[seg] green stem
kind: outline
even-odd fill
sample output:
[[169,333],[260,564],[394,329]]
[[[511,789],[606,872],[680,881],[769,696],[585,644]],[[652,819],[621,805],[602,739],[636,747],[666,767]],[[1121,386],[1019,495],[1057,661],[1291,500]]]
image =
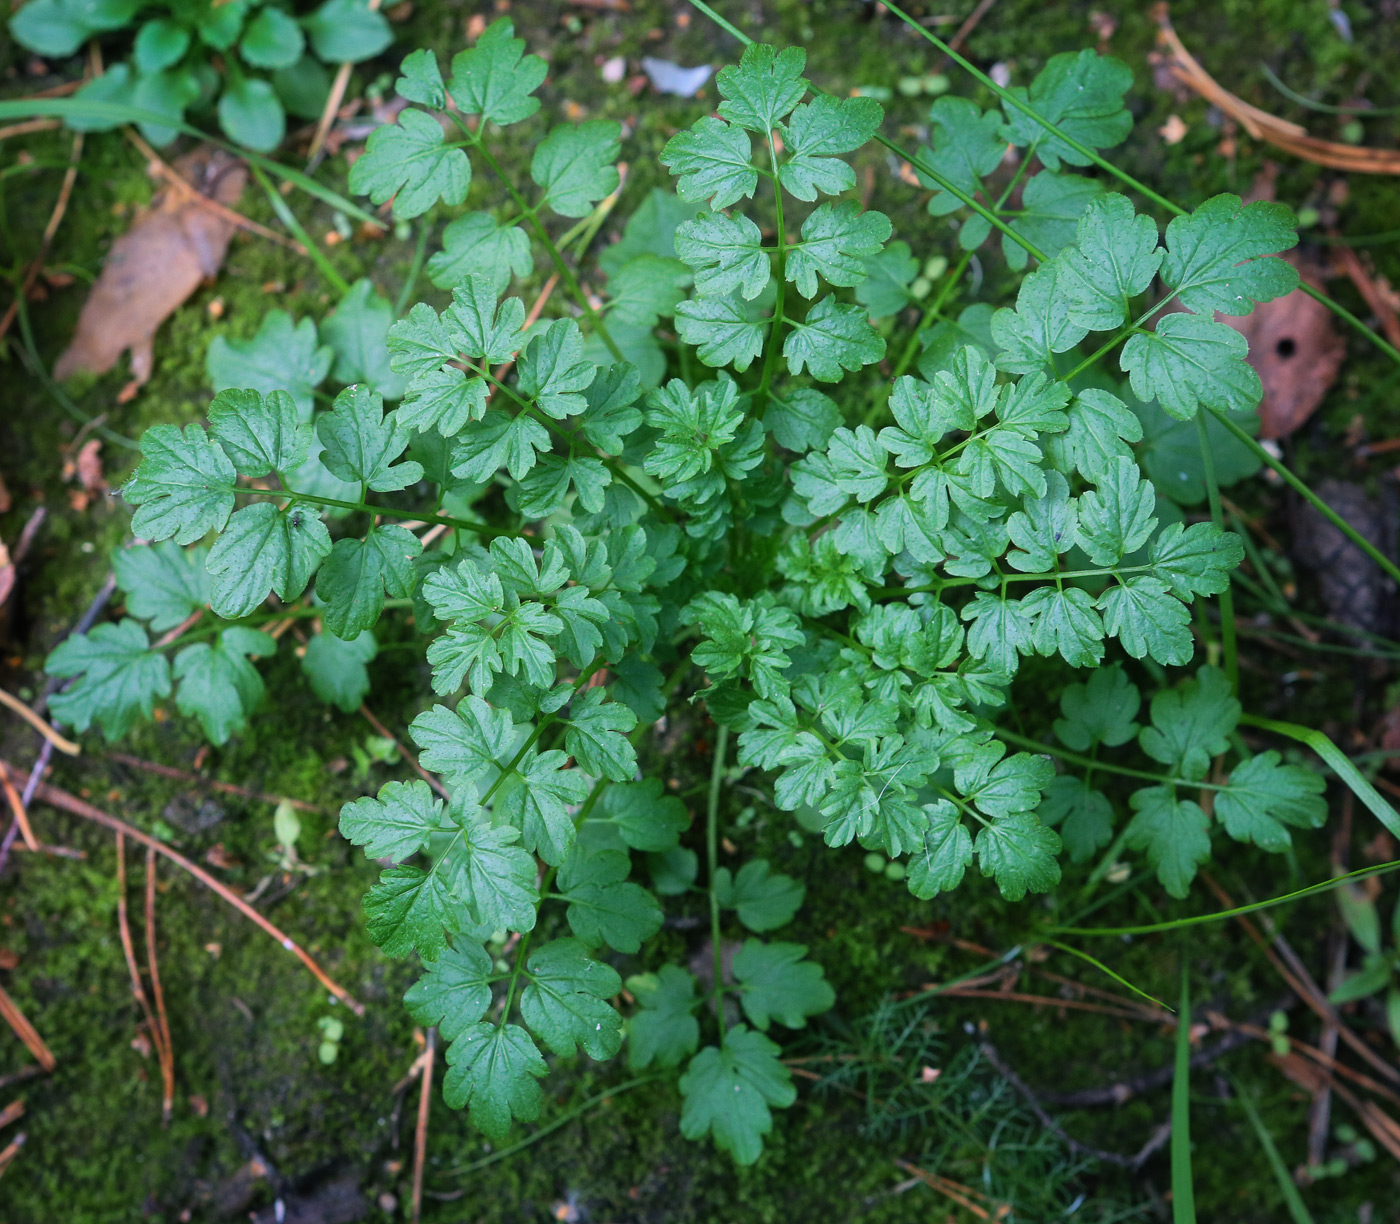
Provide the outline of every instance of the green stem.
[[1229,790],[1228,784],[1218,784],[1153,773],[1115,765],[1047,744],[998,726],[995,734],[1006,741],[1033,752],[1050,755],[1087,769],[1093,769],[1164,785],[1178,785],[1186,787],[1222,791]]
[[718,863],[718,816],[720,793],[729,733],[728,727],[721,724],[716,743],[707,803],[706,841],[709,890],[709,902],[714,963],[713,1000],[722,1048],[726,1038],[723,993],[723,955],[720,908],[716,886]]
[[764,362],[759,386],[755,396],[754,411],[758,415],[766,405],[770,386],[780,352],[787,284],[786,274],[787,242],[783,203],[783,191],[779,181],[776,148],[770,131],[767,139],[775,199],[777,234],[777,250],[776,273],[777,286],[773,322],[767,338]]
[[[1239,681],[1233,594],[1228,582],[1218,597],[1221,622],[1220,629],[1225,673],[1233,694],[1238,694]],[[1224,524],[1220,490],[1215,471],[1214,461],[1204,415],[1198,412],[1197,417],[1198,438],[1212,522],[1223,534]]]
[[572,269],[538,217],[536,208],[528,203],[515,186],[511,177],[506,174],[480,137],[480,132],[472,132],[461,119],[453,115],[487,165],[503,184],[549,254],[555,268],[570,294],[589,319],[595,330],[615,359],[623,361],[623,353],[609,333],[600,315],[589,301]]
[[424,218],[420,222],[414,251],[407,276],[395,305],[395,318],[401,318],[409,309],[419,275],[425,262],[426,248],[432,227]]
[[352,502],[288,490],[277,492],[237,487],[235,492],[279,500],[289,499],[294,502],[299,502],[451,527],[471,531],[484,536],[513,536],[517,533],[492,528],[484,524],[437,514],[395,508],[364,502]]
[[351,286],[340,274],[326,254],[304,228],[284,199],[256,162],[250,162],[249,166],[278,218],[293,236],[327,281],[342,298],[349,293]]
[[1392,578],[1400,583],[1400,568],[1344,519],[1313,491],[1279,459],[1274,456],[1226,413],[1214,408],[1206,408],[1225,428],[1282,478],[1294,490],[1335,526]]

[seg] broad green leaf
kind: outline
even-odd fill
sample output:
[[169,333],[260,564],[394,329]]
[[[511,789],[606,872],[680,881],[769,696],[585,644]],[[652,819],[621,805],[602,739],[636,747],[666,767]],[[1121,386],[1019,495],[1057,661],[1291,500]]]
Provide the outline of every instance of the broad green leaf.
[[367,857],[377,859],[386,858],[401,862],[426,846],[431,837],[445,827],[443,802],[436,798],[426,782],[416,779],[409,782],[389,782],[382,787],[376,797],[364,797],[345,804],[341,809],[339,827],[341,835],[353,844],[363,847]]
[[349,184],[352,192],[369,196],[376,205],[393,200],[394,217],[409,220],[424,213],[439,201],[456,206],[464,201],[471,177],[471,165],[462,148],[448,144],[438,118],[411,107],[401,112],[397,123],[380,125],[370,133],[364,153],[351,166]]
[[477,1023],[464,1031],[447,1049],[448,1070],[443,1082],[443,1098],[451,1108],[468,1108],[470,1121],[494,1142],[504,1141],[514,1120],[533,1121],[539,1116],[543,1095],[536,1080],[547,1075],[547,1064],[525,1030],[514,1024]]
[[1172,313],[1160,318],[1154,331],[1136,333],[1129,338],[1120,355],[1120,366],[1129,376],[1133,393],[1143,400],[1157,400],[1166,412],[1182,421],[1194,418],[1200,405],[1221,410],[1253,411],[1263,394],[1259,376],[1245,360],[1249,346],[1240,331],[1194,314]]
[[404,996],[407,1009],[416,1022],[424,1026],[437,1026],[443,1039],[452,1042],[483,1019],[491,1003],[492,993],[490,982],[493,972],[492,959],[480,945],[460,940],[457,945],[444,950],[436,960],[425,963],[423,974]]
[[286,132],[285,112],[270,82],[254,77],[245,77],[240,81],[230,80],[226,82],[217,107],[221,129],[229,139],[242,146],[261,152],[270,152],[283,142]]
[[557,1055],[568,1056],[581,1046],[591,1058],[608,1059],[617,1053],[622,1043],[622,1017],[605,1001],[621,989],[621,978],[613,968],[588,956],[582,944],[572,939],[557,939],[532,952],[525,967],[529,981],[521,997],[521,1016],[533,1032]]
[[392,370],[386,341],[389,330],[395,321],[394,309],[390,302],[377,291],[370,280],[363,278],[355,282],[338,307],[321,325],[321,337],[335,354],[334,378],[346,384],[365,383],[388,401],[402,398],[407,380]]
[[[1086,213],[1102,195],[1104,188],[1098,180],[1046,170],[1031,177],[1022,191],[1021,211],[1008,217],[1012,228],[1051,260],[1075,242],[1077,229]],[[1004,257],[1012,268],[1019,270],[1026,268],[1030,253],[1004,233],[1001,240]]]
[[1111,841],[1113,832],[1113,809],[1102,792],[1089,786],[1083,779],[1070,775],[1061,775],[1053,779],[1036,814],[1045,826],[1056,827],[1073,862],[1080,863],[1088,860]]
[[705,364],[714,367],[732,366],[738,372],[745,371],[762,352],[764,340],[764,326],[750,320],[743,303],[732,295],[720,298],[699,298],[681,302],[676,307],[676,327],[682,341],[697,347],[697,354]]
[[298,468],[306,459],[310,436],[310,428],[301,423],[296,403],[287,392],[273,391],[264,398],[257,390],[226,389],[218,393],[209,408],[210,431],[240,475],[260,478],[271,472],[284,473]]
[[635,776],[637,768],[636,752],[626,736],[637,724],[636,716],[624,704],[608,700],[606,692],[600,688],[590,688],[573,701],[566,726],[564,747],[586,773],[620,782],[628,782]]
[[367,630],[348,641],[329,633],[316,633],[308,643],[300,664],[317,697],[348,714],[358,710],[370,688],[367,664],[375,658],[378,648],[374,634]]
[[554,128],[536,148],[531,164],[531,177],[545,192],[539,204],[562,216],[576,218],[588,216],[594,204],[617,189],[620,178],[615,164],[619,151],[620,125],[614,120],[589,120],[576,125],[562,124]]
[[470,818],[463,826],[461,857],[453,861],[454,887],[460,892],[459,903],[465,901],[468,916],[473,924],[488,931],[512,930],[524,933],[534,928],[539,897],[536,889],[537,869],[533,856],[516,843],[519,833],[509,826],[496,826]]
[[193,543],[211,531],[222,530],[234,507],[235,468],[220,448],[213,443],[199,425],[189,424],[182,431],[174,425],[155,425],[146,430],[141,439],[142,460],[131,480],[121,490],[124,500],[137,507],[132,519],[132,533],[153,542],[173,538],[178,545]]
[[973,839],[962,823],[957,808],[945,799],[924,805],[922,810],[927,820],[922,845],[911,851],[908,866],[908,887],[915,897],[926,900],[954,889],[960,884],[973,857]]
[[327,0],[301,21],[317,57],[325,63],[358,63],[376,56],[393,42],[393,33],[385,17],[364,0]]
[[503,292],[513,277],[527,277],[533,267],[529,238],[518,225],[502,226],[489,213],[475,212],[456,218],[445,227],[442,237],[443,249],[430,257],[427,264],[429,279],[439,289],[451,289],[471,274],[485,277],[496,294]]
[[529,342],[521,354],[518,366],[518,391],[535,402],[541,410],[557,420],[582,413],[588,404],[583,393],[596,377],[597,366],[583,357],[583,339],[577,323],[570,318],[555,321]]
[[792,373],[799,376],[806,368],[814,379],[826,382],[840,382],[844,371],[857,371],[882,359],[886,348],[885,340],[870,324],[865,311],[858,306],[838,303],[833,296],[827,296],[814,305],[801,323],[794,324],[784,343],[783,354]]
[[771,432],[780,446],[799,453],[825,446],[841,420],[840,410],[831,398],[813,388],[799,388],[788,392],[782,397],[771,395],[763,420],[764,427]]
[[1136,215],[1128,197],[1114,193],[1093,200],[1079,221],[1074,245],[1062,256],[1058,282],[1066,296],[1071,320],[1091,331],[1109,331],[1122,326],[1127,319],[1131,299],[1148,290],[1162,261],[1156,224],[1150,216]]
[[290,394],[303,421],[311,420],[314,405],[313,392],[327,377],[333,361],[331,348],[318,345],[316,323],[308,318],[296,323],[286,311],[274,310],[267,314],[254,337],[248,340],[231,340],[217,335],[209,346],[205,362],[206,372],[216,392],[231,389],[252,389],[266,396],[278,391]]
[[531,752],[516,766],[517,784],[503,788],[498,794],[497,814],[520,830],[523,844],[553,866],[562,863],[574,840],[575,828],[568,807],[581,803],[587,795],[589,787],[586,777],[579,770],[565,768],[568,758],[564,752],[554,749],[541,753]]
[[1140,441],[1144,435],[1141,422],[1118,397],[1104,390],[1090,388],[1079,392],[1067,410],[1068,429],[1061,437],[1048,440],[1047,454],[1063,454],[1068,464],[1091,482],[1097,482],[1118,458],[1131,458],[1133,453],[1128,443]]
[[801,229],[801,241],[788,251],[786,275],[808,299],[817,293],[819,275],[831,285],[847,287],[860,284],[866,277],[865,261],[877,254],[891,233],[891,223],[883,213],[862,210],[856,201],[847,200],[834,204],[822,204],[810,214]]
[[140,721],[150,719],[154,700],[171,694],[170,666],[164,655],[151,650],[147,633],[135,620],[125,619],[118,623],[101,623],[88,633],[71,635],[52,651],[44,663],[47,674],[62,678],[78,677],[77,681],[51,697],[49,707],[54,719],[84,733],[96,721],[109,741],[122,738]]
[[[1167,413],[1156,402],[1144,403],[1136,401],[1131,410],[1139,420],[1143,444],[1139,452],[1140,463],[1160,494],[1183,506],[1199,505],[1207,500],[1205,470],[1201,452],[1200,434],[1196,420],[1182,420]],[[1262,462],[1248,446],[1237,438],[1212,414],[1205,414],[1206,434],[1217,484],[1223,489],[1260,471]],[[1259,415],[1252,409],[1228,414],[1230,420],[1251,435],[1258,434]]]
[[635,975],[627,979],[627,989],[637,1000],[639,1008],[627,1022],[629,1070],[637,1071],[653,1065],[664,1068],[677,1066],[694,1052],[699,1045],[700,1029],[694,1011],[699,1002],[695,995],[695,979],[690,973],[676,965],[666,964],[655,973]]
[[515,743],[515,728],[509,711],[494,709],[478,696],[468,695],[459,704],[455,712],[442,705],[436,705],[416,717],[410,726],[410,734],[421,750],[420,761],[424,768],[443,775],[448,785],[455,790],[489,780],[498,768],[498,763],[509,759]]
[[523,327],[525,315],[524,304],[517,298],[506,298],[497,305],[497,293],[485,277],[470,275],[453,290],[453,304],[442,314],[442,322],[448,327],[452,350],[491,364],[509,361],[524,345]]
[[1190,630],[1190,613],[1186,606],[1171,594],[1167,584],[1152,576],[1137,575],[1104,591],[1095,604],[1102,612],[1107,635],[1119,638],[1127,652],[1135,658],[1151,657],[1161,664],[1183,665],[1189,662],[1194,652],[1194,642]]
[[883,117],[881,106],[868,97],[838,98],[822,95],[794,110],[785,124],[780,125],[786,159],[779,165],[778,176],[782,186],[800,200],[816,200],[818,192],[834,196],[854,186],[855,176],[850,166],[833,155],[849,153],[867,142],[878,129]]
[[545,79],[549,66],[538,56],[524,54],[525,41],[514,37],[514,26],[508,18],[498,18],[484,32],[473,47],[456,55],[452,61],[448,91],[460,110],[467,115],[481,115],[482,121],[507,126],[529,117],[539,109],[539,100],[531,95]]
[[394,462],[407,447],[408,437],[393,413],[384,414],[382,398],[367,387],[359,385],[345,388],[336,398],[332,411],[320,416],[315,426],[324,448],[322,462],[331,473],[342,480],[360,483],[375,491],[396,491],[409,487],[423,478],[423,467],[415,461]]
[[762,136],[768,136],[778,121],[792,111],[809,90],[809,83],[802,75],[807,56],[803,49],[791,47],[778,50],[769,45],[751,44],[744,50],[739,66],[727,65],[717,74],[716,83],[724,99],[717,108],[722,117]]
[[[1072,320],[1059,284],[1062,265],[1058,260],[1043,265],[1021,282],[1015,309],[1001,308],[992,315],[991,336],[998,348],[996,364],[999,369],[1012,373],[1028,373],[1040,370],[1056,371],[1055,355],[1073,349],[1087,334],[1088,329]],[[1129,344],[1142,337],[1130,338]]]
[[972,657],[986,660],[998,670],[1013,676],[1019,667],[1019,654],[1030,654],[1032,650],[1032,623],[1018,601],[998,597],[987,592],[978,592],[961,613],[962,619],[969,622],[967,645]]
[[1326,822],[1327,806],[1322,795],[1326,784],[1318,773],[1303,766],[1282,764],[1278,753],[1271,750],[1246,759],[1231,772],[1226,789],[1216,792],[1214,813],[1231,837],[1238,841],[1252,842],[1267,851],[1282,852],[1292,843],[1287,825],[1303,828],[1317,828]]
[[1178,597],[1188,599],[1194,594],[1206,595],[1219,594],[1228,588],[1231,572],[1242,563],[1244,554],[1243,543],[1235,534],[1223,531],[1210,523],[1197,523],[1184,528],[1179,522],[1162,530],[1153,542],[1150,555],[1154,575],[1164,581]]
[[666,793],[659,778],[646,778],[639,781],[612,785],[604,791],[600,805],[602,815],[617,829],[623,842],[632,849],[650,852],[663,852],[674,848],[678,843],[680,834],[688,827],[689,819],[683,803],[675,797]]
[[1041,893],[1051,891],[1059,882],[1062,874],[1056,857],[1061,847],[1061,839],[1054,831],[1044,826],[1035,815],[1024,813],[1015,813],[1000,818],[982,827],[975,839],[974,848],[983,877],[994,877],[1003,898],[1014,902],[1023,900],[1027,892]]
[[1199,865],[1210,857],[1209,819],[1195,801],[1177,798],[1174,786],[1152,786],[1140,789],[1132,795],[1131,802],[1135,814],[1127,826],[1125,844],[1128,848],[1144,850],[1159,879],[1170,895],[1177,898],[1186,897]]
[[610,318],[637,326],[652,328],[662,316],[672,316],[692,279],[689,271],[680,260],[644,253],[627,262],[608,282],[611,296]]
[[[160,18],[144,22],[133,43],[133,62],[140,73],[146,74],[158,72],[175,64],[183,57],[190,44],[191,33],[188,27],[170,18]],[[266,10],[246,29],[240,48],[241,55],[248,63],[261,67],[279,67],[281,63],[260,63],[260,56],[270,51],[276,59],[283,55],[282,48],[271,45],[267,35],[269,25],[278,25],[275,17],[270,22],[261,20],[269,12],[274,12],[290,26],[287,36],[291,46],[295,47],[290,60],[299,58],[303,40],[300,28],[279,10]]]
[[[1132,71],[1122,62],[1089,49],[1052,56],[1028,89],[1012,90],[1037,113],[1072,139],[1097,151],[1121,144],[1132,128],[1132,115],[1123,107],[1123,96],[1132,85]],[[1008,121],[1002,134],[1015,145],[1032,148],[1049,169],[1058,171],[1061,161],[1078,166],[1090,164],[1087,158],[1037,121],[1016,108],[1007,107]]]
[[575,935],[589,946],[608,946],[620,952],[636,953],[642,944],[660,929],[663,919],[662,911],[654,896],[641,886],[626,879],[630,865],[627,854],[619,851],[596,852],[580,860],[576,850],[559,877],[567,904],[566,917]]
[[1297,269],[1285,260],[1267,258],[1297,245],[1296,220],[1287,205],[1260,200],[1245,205],[1237,196],[1228,193],[1212,197],[1188,215],[1175,218],[1166,229],[1166,254],[1162,262],[1162,279],[1187,309],[1210,318],[1216,312],[1237,316],[1248,314],[1256,304],[1282,297],[1299,286]]
[[434,109],[443,109],[446,103],[446,93],[436,55],[430,48],[421,48],[404,57],[400,65],[400,74],[395,83],[395,90],[403,99]]
[[754,1164],[762,1151],[762,1137],[772,1129],[770,1106],[785,1108],[797,1099],[790,1073],[780,1060],[780,1047],[760,1034],[738,1024],[729,1029],[722,1047],[709,1046],[701,1050],[691,1061],[679,1084],[682,1095],[681,1132],[692,1140],[711,1134],[718,1149],[729,1152],[740,1166]]
[[889,244],[878,253],[864,260],[865,277],[856,287],[856,298],[867,310],[872,317],[880,318],[892,315],[906,306],[911,300],[910,289],[919,273],[920,263],[912,257],[909,245],[901,240]]
[[675,245],[677,256],[694,271],[696,292],[703,297],[726,297],[737,291],[748,301],[757,298],[769,284],[771,277],[771,253],[763,248],[761,232],[755,222],[741,213],[732,217],[720,212],[712,212],[682,223],[676,230]]
[[233,620],[254,613],[273,591],[285,602],[300,597],[311,577],[332,550],[329,534],[313,507],[294,503],[282,511],[273,503],[264,501],[249,505],[235,513],[209,553],[207,569],[212,577],[211,606],[216,615]]
[[1241,712],[1240,702],[1231,695],[1228,681],[1218,668],[1207,666],[1201,668],[1195,677],[1158,693],[1152,700],[1150,708],[1152,725],[1143,729],[1138,738],[1143,751],[1189,781],[1198,781],[1207,775],[1211,758],[1227,751],[1231,732],[1236,728]]
[[742,198],[754,196],[759,174],[751,163],[752,149],[751,136],[744,130],[713,117],[706,117],[669,140],[658,159],[677,177],[676,192],[686,202],[707,201],[713,210],[725,208]]
[[390,525],[371,528],[365,540],[347,538],[337,541],[318,572],[315,594],[326,604],[321,617],[325,629],[339,637],[349,639],[374,626],[381,614],[386,590],[391,597],[403,598],[411,596],[414,582],[413,559],[422,550],[419,540],[401,526]]
[[828,1011],[835,1002],[835,993],[825,979],[821,966],[805,960],[807,949],[804,945],[789,943],[766,944],[756,940],[747,940],[733,958],[733,972],[741,990],[741,1001],[745,1014],[758,1029],[766,1031],[773,1019],[790,1028],[805,1028],[807,1017]]
[[[919,149],[919,160],[936,171],[942,178],[970,196],[980,190],[982,177],[997,169],[1006,151],[1006,141],[1000,136],[1001,114],[995,110],[985,113],[971,100],[954,96],[942,96],[935,101],[929,115],[933,128],[932,148]],[[963,205],[962,200],[916,170],[924,187],[935,189],[935,193],[929,204],[929,211],[937,216],[947,215]]]
[[1015,512],[1006,520],[1010,540],[1019,550],[1007,553],[1007,562],[1016,569],[1026,573],[1050,572],[1057,564],[1057,557],[1075,545],[1077,531],[1077,502],[1069,496],[1068,484],[1060,473],[1048,473],[1046,492],[1042,497],[1025,499],[1021,510]]
[[1083,684],[1070,684],[1061,695],[1060,706],[1063,716],[1054,723],[1055,734],[1066,747],[1081,753],[1090,751],[1096,745],[1116,747],[1133,740],[1140,727],[1134,720],[1140,710],[1141,700],[1139,692],[1118,663],[1096,669]]
[[1079,497],[1078,542],[1095,564],[1108,567],[1117,566],[1125,556],[1136,551],[1144,545],[1156,527],[1155,493],[1150,483],[1142,479],[1138,466],[1132,459],[1120,457],[1104,469],[1094,486]]
[[760,859],[747,861],[735,876],[726,868],[719,868],[713,887],[721,907],[734,909],[744,926],[755,932],[765,932],[783,926],[791,920],[801,905],[805,895],[805,886],[786,874],[772,873],[768,861]]
[[223,630],[214,641],[197,641],[176,654],[171,668],[179,687],[175,689],[175,707],[183,714],[198,718],[211,744],[227,744],[228,738],[247,727],[249,716],[263,697],[263,678],[248,660],[249,655],[277,654],[277,643],[265,633],[235,625]]
[[126,610],[132,616],[148,622],[148,628],[157,633],[173,628],[209,601],[209,581],[205,566],[207,550],[201,548],[183,549],[172,542],[166,541],[152,546],[129,546],[113,553],[112,560],[117,585],[126,594]]

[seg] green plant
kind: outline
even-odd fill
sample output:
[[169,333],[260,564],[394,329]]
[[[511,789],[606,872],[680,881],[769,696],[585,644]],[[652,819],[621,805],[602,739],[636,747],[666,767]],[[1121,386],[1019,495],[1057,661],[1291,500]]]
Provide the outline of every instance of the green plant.
[[1381,922],[1375,899],[1359,886],[1350,883],[1336,890],[1336,898],[1347,928],[1365,955],[1360,969],[1338,985],[1329,996],[1332,1003],[1339,1005],[1382,994],[1385,1019],[1392,1040],[1400,1045],[1400,903],[1392,911],[1390,949],[1383,948]]
[[[727,964],[725,930],[765,935],[793,919],[805,889],[763,860],[719,866],[720,821],[733,764],[770,775],[774,802],[828,842],[896,860],[917,898],[957,889],[973,864],[1012,902],[1060,885],[1062,845],[1077,862],[1106,847],[1089,888],[1128,850],[1143,850],[1170,894],[1183,897],[1215,834],[1277,852],[1325,817],[1319,775],[1240,739],[1230,577],[1244,550],[1221,525],[1219,484],[1254,469],[1257,447],[1245,426],[1261,393],[1239,333],[1214,320],[1291,291],[1298,277],[1276,254],[1297,241],[1287,208],[1219,195],[1160,231],[1128,198],[1069,171],[1127,136],[1126,69],[1091,52],[1056,57],[1017,99],[1039,118],[939,97],[931,147],[913,159],[940,216],[970,208],[958,232],[965,253],[933,293],[888,374],[880,367],[921,268],[883,215],[841,197],[857,180],[845,157],[877,134],[883,112],[870,98],[809,97],[802,51],[752,46],[717,78],[722,103],[664,149],[680,198],[653,192],[600,260],[607,298],[585,293],[569,251],[590,244],[617,184],[618,124],[559,124],[537,142],[527,186],[502,175],[492,144],[535,112],[546,66],[499,20],[442,75],[430,52],[409,55],[396,88],[411,107],[372,135],[350,185],[406,219],[464,201],[474,169],[494,172],[509,203],[452,219],[428,270],[451,304],[415,303],[402,320],[366,285],[346,297],[334,363],[311,322],[271,316],[256,339],[212,351],[210,424],[149,429],[128,499],[141,563],[194,572],[160,617],[177,626],[206,600],[218,620],[155,644],[134,618],[60,646],[49,669],[79,679],[51,708],[72,725],[120,734],[179,682],[176,700],[225,735],[252,709],[261,624],[294,616],[320,622],[303,663],[322,696],[354,709],[386,611],[424,629],[436,703],[415,718],[409,734],[449,797],[415,778],[345,805],[341,833],[389,866],[364,901],[370,934],[386,953],[425,961],[408,1009],[449,1041],[445,1094],[495,1140],[539,1111],[547,1051],[611,1058],[627,1037],[629,1066],[679,1071],[682,1130],[751,1163],[794,1086],[770,1027],[802,1028],[835,997],[805,945],[746,937]],[[631,1015],[616,1009],[623,979],[598,950],[631,957],[662,929],[662,902],[696,892],[709,908],[709,982],[677,963],[630,976]],[[687,810],[665,787],[645,732],[664,718],[693,727],[699,703],[713,723],[703,831],[683,847]],[[1036,259],[1010,307],[944,309],[992,227],[1013,271]],[[525,326],[525,302],[502,293],[532,266],[539,245],[581,313]],[[1023,732],[1012,682],[1024,665],[1062,690],[1057,747]],[[1196,433],[1195,465],[1153,487],[1154,436]],[[1093,781],[1105,774],[1137,781],[1127,822]],[[1021,152],[1017,177],[995,194],[983,183],[1010,146]],[[1192,663],[1199,635],[1217,661],[1173,682],[1164,670]],[[319,414],[312,393],[328,375],[349,385]],[[1157,688],[1143,728],[1133,668]],[[1209,503],[1210,519],[1189,522],[1174,499]],[[1240,444],[1229,473],[1211,430]],[[133,617],[146,595],[124,583]],[[549,215],[578,223],[557,237]]]
[[[216,109],[220,128],[231,141],[257,151],[270,151],[283,141],[287,114],[306,119],[318,118],[330,91],[330,77],[324,65],[361,62],[384,51],[393,39],[387,20],[365,0],[325,0],[314,8],[264,0],[31,0],[10,18],[10,32],[27,50],[54,58],[72,56],[87,40],[135,29],[129,61],[115,63],[81,89],[78,100],[123,104],[169,117],[170,123],[142,121],[140,130],[156,146],[172,142],[185,115]],[[71,117],[69,126],[96,131],[116,126],[112,120]]]

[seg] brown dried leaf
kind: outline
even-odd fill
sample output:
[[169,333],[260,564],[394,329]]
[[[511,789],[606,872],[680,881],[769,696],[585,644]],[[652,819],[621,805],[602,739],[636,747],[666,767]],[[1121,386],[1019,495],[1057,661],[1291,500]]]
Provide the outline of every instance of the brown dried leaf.
[[235,225],[201,203],[199,194],[227,207],[236,203],[247,183],[245,165],[224,152],[205,147],[178,160],[174,166],[191,188],[166,187],[112,246],[102,272],[83,307],[74,339],[55,364],[55,375],[62,380],[83,369],[99,375],[112,369],[123,352],[130,349],[133,380],[137,387],[151,377],[154,338],[159,327],[206,278],[216,275],[223,263]]
[[[1259,411],[1262,438],[1286,438],[1315,412],[1338,375],[1345,353],[1345,342],[1333,327],[1328,308],[1299,289],[1281,298],[1258,305],[1250,314],[1242,317],[1223,317],[1219,320],[1239,331],[1249,343],[1248,360],[1260,376],[1264,392]],[[1302,281],[1319,289],[1322,283],[1318,270],[1290,253],[1285,258],[1298,267]]]

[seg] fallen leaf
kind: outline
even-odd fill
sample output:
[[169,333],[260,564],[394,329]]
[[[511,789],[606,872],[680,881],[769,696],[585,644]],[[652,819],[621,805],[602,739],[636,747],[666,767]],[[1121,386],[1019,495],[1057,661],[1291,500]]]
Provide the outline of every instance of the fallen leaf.
[[105,492],[108,487],[105,479],[100,455],[101,443],[100,439],[90,439],[80,448],[75,464],[77,477],[83,489],[89,493]]
[[1168,145],[1175,145],[1181,142],[1189,130],[1185,122],[1177,115],[1173,113],[1167,119],[1158,129],[1158,133]]
[[[1264,390],[1260,406],[1261,438],[1275,439],[1289,436],[1315,412],[1338,376],[1345,354],[1345,342],[1335,329],[1328,309],[1300,289],[1283,297],[1258,305],[1250,314],[1242,317],[1222,316],[1220,320],[1240,332],[1249,343],[1248,361],[1259,375]],[[1321,270],[1290,252],[1284,257],[1298,268],[1303,283],[1322,288]]]
[[62,380],[83,369],[99,375],[113,369],[122,353],[129,349],[133,384],[138,387],[149,379],[152,370],[154,336],[161,325],[203,281],[220,271],[235,226],[200,202],[200,194],[228,207],[238,202],[248,178],[244,164],[220,150],[201,148],[178,160],[173,167],[191,186],[185,190],[169,185],[113,244],[100,276],[83,307],[73,341],[55,363],[55,376]]
[[694,97],[711,76],[713,69],[708,64],[687,68],[670,61],[648,56],[642,58],[641,65],[652,85],[659,92],[687,98]]

